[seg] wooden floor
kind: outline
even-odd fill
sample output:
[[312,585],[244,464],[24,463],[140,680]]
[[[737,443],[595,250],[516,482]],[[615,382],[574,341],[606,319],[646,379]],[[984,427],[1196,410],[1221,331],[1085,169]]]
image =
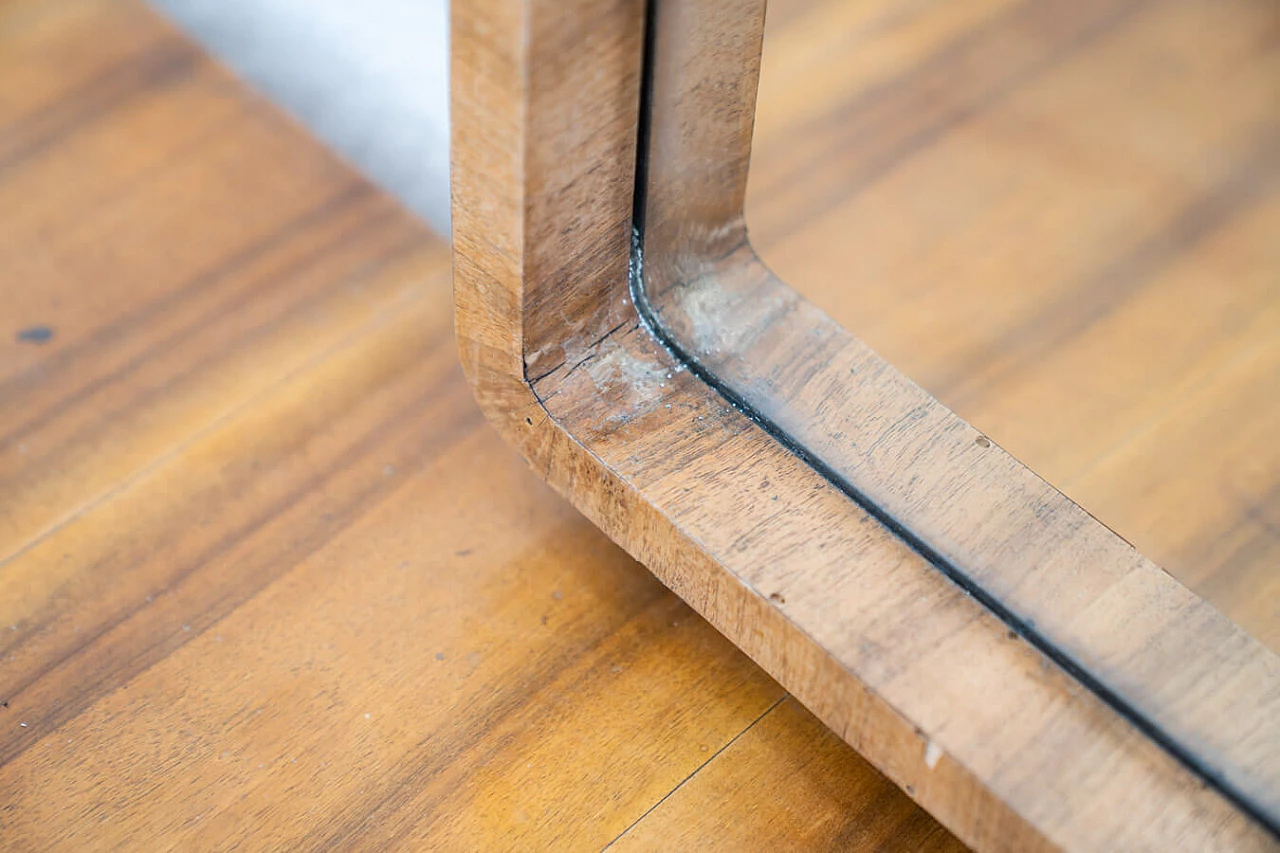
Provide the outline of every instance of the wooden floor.
[[[11,850],[246,846],[473,849],[958,849],[956,842],[534,477],[477,414],[453,353],[448,248],[130,0],[0,0],[0,848]],[[1270,1],[773,0],[770,11],[749,216],[755,241],[774,269],[983,429],[1274,646],[1280,552],[1280,145],[1280,8]]]
[[769,266],[911,377],[1258,637],[1280,651],[1280,5],[1272,0],[963,0],[795,1],[770,3],[747,215],[754,243]]
[[541,484],[477,413],[454,354],[448,247],[227,77],[136,3],[123,0],[0,0],[0,687],[0,850],[269,848],[576,849],[957,849],[959,845],[662,586]]

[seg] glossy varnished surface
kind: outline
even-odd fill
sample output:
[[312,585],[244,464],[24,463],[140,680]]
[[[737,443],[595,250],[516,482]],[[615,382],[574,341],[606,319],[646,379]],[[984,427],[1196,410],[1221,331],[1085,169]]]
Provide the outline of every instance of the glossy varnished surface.
[[686,846],[955,849],[955,842],[663,587],[540,483],[481,419],[455,361],[447,247],[210,64],[138,5],[114,0],[13,0],[0,6],[0,651],[0,845],[7,849],[275,846],[600,849],[616,839],[630,850]]
[[[741,217],[748,135],[742,131],[754,103],[761,4],[658,6],[654,19],[647,171],[641,222],[646,305],[668,341],[742,403],[820,460],[862,502],[904,529],[958,581],[1003,613],[1009,624],[1052,655],[1059,655],[1274,821],[1280,802],[1280,659],[1038,477],[946,409],[762,268],[746,244]],[[980,37],[979,71],[1008,73],[1038,27],[1063,32],[1095,30],[1116,10],[1043,5],[1019,9],[1013,20],[998,21],[997,38]],[[875,145],[902,135],[880,105],[861,102],[856,122],[880,112],[880,123],[866,125]],[[943,57],[947,77],[963,91],[964,64],[954,54]],[[913,104],[909,113],[894,92],[886,99],[919,123],[928,118],[928,101]],[[931,80],[931,58],[911,67],[933,86],[903,85],[928,92],[939,80]],[[981,712],[953,702],[952,713],[959,720]],[[941,101],[953,94],[951,82],[930,93]],[[805,624],[809,636],[821,636],[828,625]],[[889,151],[910,156],[905,136]],[[910,19],[917,10],[898,6],[889,11]],[[852,632],[866,619],[847,617],[845,628]],[[851,567],[826,579],[833,590]],[[776,164],[803,172],[804,160]],[[832,172],[847,175],[850,166],[832,164]],[[820,573],[816,561],[802,571]]]
[[1269,0],[1126,2],[1120,0],[831,3],[777,0],[769,6],[748,211],[753,243],[773,270],[957,412],[1271,647],[1280,647],[1278,510],[1280,490],[1280,103],[1280,10]]
[[[652,216],[633,191],[636,134],[642,128],[638,76],[645,11],[641,2],[470,0],[453,6],[452,133],[455,293],[461,362],[484,412],[540,475],[774,676],[817,716],[966,841],[984,850],[1272,849],[1266,832],[1193,773],[1199,757],[1180,763],[1105,698],[1072,679],[1071,668],[1028,629],[1031,618],[1058,616],[1057,609],[1003,621],[904,540],[888,520],[807,463],[720,394],[707,368],[656,342],[635,309],[656,306],[647,269],[674,261],[679,290],[723,285],[720,273],[699,278],[699,257],[670,257],[649,230],[722,237],[734,224],[700,216]],[[1220,627],[1225,620],[1073,505],[1062,510],[1035,497],[1048,487],[1023,469],[1016,489],[1006,489],[1009,464],[988,439],[962,422],[937,424],[937,403],[909,385],[891,366],[867,356],[836,371],[841,382],[864,371],[883,402],[867,401],[865,385],[837,385],[822,402],[883,455],[889,487],[919,498],[948,527],[993,535],[970,545],[988,555],[1009,552],[1046,576],[1005,579],[1030,590],[1045,578],[1063,587],[1064,619],[1098,623],[1077,632],[1098,641],[1109,661],[1133,658],[1139,678],[1155,673],[1156,708],[1213,718],[1215,736],[1224,730],[1218,708],[1239,705],[1241,718],[1225,720],[1233,754],[1222,774],[1269,795],[1274,660]],[[649,53],[652,146],[660,152],[705,127],[742,128],[743,107],[730,94],[751,88],[756,48],[749,3],[703,4],[712,38],[702,51],[664,53],[673,30],[696,28],[698,16],[670,19],[660,6]],[[646,187],[712,187],[718,148],[690,153],[694,175],[674,181],[650,148]],[[662,118],[670,82],[684,74],[692,93],[725,92],[674,130]],[[718,302],[693,299],[712,339],[743,327],[776,331],[781,322],[744,323]],[[952,503],[945,492],[961,484],[939,465],[953,448],[958,462],[987,466]],[[822,358],[813,330],[798,329],[783,364]],[[628,287],[634,209],[642,236],[644,287]],[[1024,533],[1062,543],[1047,565],[1025,546]],[[990,491],[1020,514],[1017,520],[979,502]],[[1244,661],[1199,654],[1196,646],[1214,641]],[[711,351],[745,361],[757,355],[728,343]],[[699,193],[686,206],[715,215]],[[873,435],[879,418],[887,421],[882,442]],[[1068,587],[1078,566],[1081,597]]]

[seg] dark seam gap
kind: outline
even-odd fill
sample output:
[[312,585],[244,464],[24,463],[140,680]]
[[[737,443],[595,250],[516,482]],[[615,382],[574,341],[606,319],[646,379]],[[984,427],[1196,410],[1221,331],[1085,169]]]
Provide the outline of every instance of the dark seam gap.
[[1275,837],[1280,840],[1280,823],[1222,776],[1221,771],[1207,764],[1119,694],[1036,629],[1033,622],[1018,615],[920,536],[878,504],[746,400],[683,348],[663,325],[649,302],[644,286],[643,243],[648,176],[648,154],[651,129],[656,0],[647,0],[646,6],[633,212],[632,252],[629,267],[629,290],[642,324],[652,336],[684,366],[731,405],[844,494],[979,603],[1142,733]]
[[531,384],[537,383],[564,367],[567,362],[566,361],[562,361],[545,372],[536,376],[527,379],[527,382]]

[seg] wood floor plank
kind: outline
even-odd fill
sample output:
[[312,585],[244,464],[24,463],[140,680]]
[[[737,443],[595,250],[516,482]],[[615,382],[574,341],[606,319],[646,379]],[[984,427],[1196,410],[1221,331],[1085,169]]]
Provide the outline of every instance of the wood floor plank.
[[[454,351],[449,248],[187,44],[139,4],[118,0],[13,0],[0,6],[0,67],[0,200],[0,756],[0,849],[17,850],[270,848],[601,849],[718,755],[717,767],[752,778],[783,748],[806,773],[773,785],[779,800],[829,814],[829,840],[899,820],[898,850],[942,833],[937,824],[838,740],[790,739],[766,756],[724,749],[785,695],[775,683],[538,480],[481,420]],[[703,805],[758,822],[751,799],[707,791]],[[152,54],[172,58],[170,72],[133,73]]]
[[[957,851],[966,849],[939,827],[919,824],[896,799],[867,786],[867,777],[847,758],[845,745],[790,696],[774,706],[633,827],[617,839],[609,850],[705,849],[710,847],[746,851],[834,849],[878,849],[885,844],[917,851]],[[736,802],[753,816],[743,821],[742,812],[706,808],[707,802]],[[798,797],[777,797],[777,790],[797,788],[805,793]],[[869,810],[856,805],[871,798],[878,804]],[[752,776],[742,773],[746,766],[761,770]],[[864,817],[859,821],[848,820],[855,811]]]
[[[936,396],[1275,649],[1280,618],[1265,592],[1276,583],[1273,499],[1280,477],[1272,461],[1280,382],[1267,354],[1280,338],[1280,242],[1280,55],[1273,48],[1280,17],[1274,4],[1255,1],[1067,4],[1026,2],[949,32],[940,42],[916,35],[920,60],[895,74],[841,58],[886,38],[878,31],[857,32],[838,57],[785,48],[795,36],[767,30],[764,71],[793,81],[788,91],[761,88],[748,215],[753,241],[774,270]],[[952,4],[884,4],[900,13],[886,27],[901,38],[928,30],[914,18],[957,16]],[[824,2],[798,0],[788,19],[812,32],[832,27],[848,13]],[[883,153],[872,118],[922,142]],[[786,144],[806,127],[811,159],[799,166]],[[848,69],[842,96],[803,81],[828,79],[834,69]],[[818,175],[831,178],[829,206],[809,186]],[[974,45],[1003,45],[1003,53],[985,52],[975,59]],[[923,89],[922,78],[950,81]]]
[[[139,73],[150,64],[154,69],[157,50],[167,50],[170,58],[186,51],[170,39],[163,24],[143,7],[124,4],[118,10],[100,0],[74,0],[50,3],[43,0],[7,0],[0,12],[0,106],[5,114],[0,121],[1,151],[12,151],[12,141],[49,126],[47,119],[55,115],[74,116],[89,103],[105,104],[102,95],[127,91],[128,81],[146,77]],[[78,35],[88,28],[97,34],[95,50],[84,50]]]
[[[598,849],[616,837],[634,849],[693,847],[733,838],[745,849],[952,848],[933,822],[781,694],[777,686],[528,474],[481,422],[454,364],[446,249],[131,2],[61,1],[0,7],[0,161],[0,299],[0,552],[0,836],[6,849],[70,849],[164,838],[191,849],[234,844]],[[1277,75],[1273,4],[1236,0],[1228,4],[840,3],[776,0],[758,118],[755,200],[779,211],[777,226],[753,217],[753,236],[774,268],[948,402],[1262,637],[1277,620],[1262,570],[1277,558],[1276,347],[1279,338],[1273,128]],[[906,121],[937,80],[952,82],[934,141],[899,159],[858,110],[872,95],[905,140],[922,130]],[[1099,306],[1086,326],[1044,349],[1068,320],[1048,305]],[[847,176],[824,204],[810,187],[834,164]],[[18,341],[21,330],[48,325],[49,342]],[[1127,275],[1142,286],[1115,299]]]

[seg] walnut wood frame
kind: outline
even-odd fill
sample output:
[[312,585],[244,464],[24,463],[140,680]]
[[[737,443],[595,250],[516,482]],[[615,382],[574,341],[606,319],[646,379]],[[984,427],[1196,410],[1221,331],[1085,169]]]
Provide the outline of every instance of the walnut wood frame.
[[692,2],[461,0],[453,8],[453,207],[457,324],[463,364],[483,410],[542,475],[963,840],[980,849],[1271,849],[1280,802],[1280,669],[1275,656],[934,400],[771,275],[751,252],[742,215],[764,8],[759,0]]

